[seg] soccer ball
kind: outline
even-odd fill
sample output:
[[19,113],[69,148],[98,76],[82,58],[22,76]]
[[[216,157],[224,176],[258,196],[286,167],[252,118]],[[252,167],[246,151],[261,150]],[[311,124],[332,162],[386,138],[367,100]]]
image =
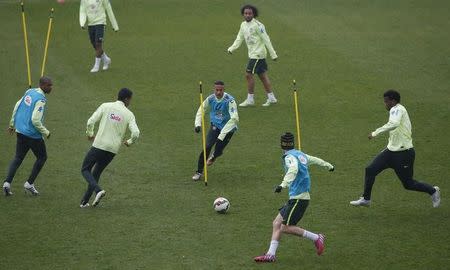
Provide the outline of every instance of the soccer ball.
[[230,206],[230,203],[226,198],[220,197],[216,199],[215,200],[213,204],[214,210],[219,213],[223,214],[227,212]]

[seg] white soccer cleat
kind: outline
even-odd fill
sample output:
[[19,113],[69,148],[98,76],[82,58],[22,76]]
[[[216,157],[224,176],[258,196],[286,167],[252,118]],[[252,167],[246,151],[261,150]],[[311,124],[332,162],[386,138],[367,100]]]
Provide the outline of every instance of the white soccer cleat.
[[99,204],[101,199],[106,195],[106,191],[104,190],[100,190],[102,191],[98,192],[92,204],[93,207],[95,207]]
[[431,195],[432,199],[432,203],[434,208],[435,208],[439,207],[440,203],[440,188],[438,186],[434,186],[434,187],[436,191]]
[[105,58],[104,56],[103,63],[103,67],[102,69],[104,70],[108,70],[109,68],[110,63],[111,65],[111,60],[110,58],[106,56]]
[[3,191],[5,196],[10,196],[14,194],[11,191],[10,183],[6,182],[4,182],[3,187]]
[[24,184],[24,188],[26,192],[28,192],[32,195],[36,196],[40,194],[39,193],[37,189],[35,188],[34,184],[29,184],[27,180]]
[[354,206],[362,206],[369,207],[371,202],[370,200],[367,200],[362,197],[358,198],[360,199],[354,201],[350,201],[350,204]]
[[200,179],[202,175],[202,173],[197,172],[192,176],[192,180],[196,181],[200,180]]
[[244,107],[253,106],[255,105],[254,101],[249,101],[247,98],[245,101],[239,104],[240,107]]
[[80,205],[80,208],[86,208],[90,206],[90,204],[88,203],[83,203],[83,201]]
[[99,71],[99,66],[94,66],[90,71],[91,73],[95,73]]
[[262,105],[262,106],[267,107],[271,105],[271,104],[275,104],[277,103],[277,99],[267,99],[265,103],[263,104]]

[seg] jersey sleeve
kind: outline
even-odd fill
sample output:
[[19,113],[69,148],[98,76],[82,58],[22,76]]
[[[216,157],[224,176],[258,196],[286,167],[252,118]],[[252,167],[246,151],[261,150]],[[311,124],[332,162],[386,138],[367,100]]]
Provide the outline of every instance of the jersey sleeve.
[[243,31],[242,28],[242,24],[241,26],[234,42],[228,49],[228,50],[231,54],[232,52],[239,48],[242,43],[244,39]]
[[237,110],[237,106],[235,100],[231,100],[228,105],[228,111],[230,115],[230,118],[222,129],[218,137],[219,140],[223,140],[228,133],[236,128],[239,121],[238,111]]
[[309,165],[318,165],[324,167],[325,167],[329,170],[333,169],[335,167],[330,163],[325,161],[320,158],[313,156],[305,154],[307,158],[308,164]]
[[[202,106],[199,106],[198,110],[197,111],[195,119],[194,126],[197,127],[202,125],[202,112],[201,110]],[[209,109],[209,97],[203,101],[203,107],[205,113],[208,107]]]
[[140,135],[140,131],[137,125],[135,118],[136,117],[132,114],[131,118],[129,122],[128,127],[131,133],[131,137],[127,140],[127,144],[130,145],[134,143],[139,137]]
[[109,0],[104,0],[103,3],[105,9],[111,23],[112,27],[114,31],[118,31],[119,29],[119,27],[114,14]]
[[287,171],[280,185],[284,188],[286,188],[290,186],[290,185],[295,179],[297,175],[298,171],[298,160],[292,155],[287,155],[284,159],[285,166],[287,167]]
[[278,58],[278,57],[272,45],[270,38],[267,33],[265,29],[264,25],[261,24],[258,29],[258,33],[267,49],[268,49],[270,55],[272,59],[274,59]]
[[374,137],[384,132],[390,131],[398,127],[400,124],[401,119],[403,115],[403,110],[400,108],[391,108],[388,123],[387,123],[381,127],[372,132],[372,136]]
[[50,134],[50,133],[44,125],[43,126],[42,119],[44,114],[45,106],[46,104],[44,100],[40,100],[35,103],[34,111],[33,109],[33,111],[31,120],[33,125],[40,133],[46,137]]
[[94,130],[95,124],[99,121],[101,117],[103,112],[104,104],[101,104],[97,109],[91,116],[88,120],[87,123],[86,134],[89,138],[90,137],[94,136]]
[[86,9],[86,5],[85,0],[81,0],[80,3],[79,18],[80,26],[83,27],[85,26],[87,18]]

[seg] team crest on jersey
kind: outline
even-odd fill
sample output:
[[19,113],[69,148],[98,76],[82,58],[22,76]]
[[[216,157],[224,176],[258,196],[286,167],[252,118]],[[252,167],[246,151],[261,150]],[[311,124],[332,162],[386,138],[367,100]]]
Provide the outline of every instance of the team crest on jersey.
[[111,113],[110,115],[110,119],[114,121],[120,122],[122,120],[121,116],[117,115],[118,114]]
[[307,164],[307,160],[306,159],[304,156],[300,156],[299,159],[299,161],[303,164]]
[[26,97],[25,95],[24,102],[27,106],[31,106],[32,102],[32,100],[31,96],[27,95]]

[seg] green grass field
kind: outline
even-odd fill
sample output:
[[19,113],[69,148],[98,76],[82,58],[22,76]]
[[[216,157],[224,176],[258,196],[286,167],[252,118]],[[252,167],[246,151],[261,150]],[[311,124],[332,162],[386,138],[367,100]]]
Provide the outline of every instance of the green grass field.
[[[242,1],[196,0],[146,0],[111,1],[121,32],[106,31],[105,48],[113,62],[110,71],[89,74],[94,56],[86,34],[78,25],[79,1],[69,0],[61,6],[53,0],[26,1],[33,83],[38,81],[50,6],[56,9],[46,72],[54,81],[54,90],[48,97],[46,125],[53,134],[47,145],[49,158],[35,184],[42,196],[30,197],[22,193],[22,186],[35,159],[30,152],[13,181],[14,196],[0,199],[0,269],[448,269],[450,262],[450,208],[447,198],[449,189],[450,77],[449,1],[390,0],[368,1],[345,0],[304,1],[290,0],[274,1],[254,0],[280,59],[276,62],[269,61],[269,74],[279,101],[276,106],[239,109],[240,127],[224,154],[209,171],[209,187],[191,180],[201,146],[201,137],[193,132],[194,116],[198,106],[198,81],[202,79],[206,90],[212,89],[212,82],[217,79],[224,80],[228,91],[240,102],[247,96],[244,75],[247,56],[245,44],[230,57],[225,51],[235,38],[241,19],[239,12]],[[328,235],[324,256],[318,257],[310,241],[291,236],[283,237],[277,254],[278,262],[268,265],[256,265],[251,258],[266,251],[269,244],[273,218],[287,198],[287,193],[273,194],[273,187],[281,182],[279,134],[296,129],[291,84],[295,78],[300,88],[302,150],[336,164],[334,173],[312,166],[312,202],[299,226]],[[382,100],[383,90],[397,88],[412,120],[416,157],[415,178],[441,186],[443,198],[440,209],[432,209],[429,196],[404,190],[393,171],[385,171],[376,179],[371,208],[350,208],[349,201],[357,198],[362,191],[364,168],[387,143],[387,135],[368,141],[367,134],[387,121],[388,116]],[[90,146],[84,132],[87,119],[102,102],[115,100],[117,90],[126,86],[135,92],[131,109],[135,114],[142,134],[138,144],[130,148],[123,148],[103,174],[101,182],[108,195],[97,209],[79,209],[79,201],[87,185],[79,172],[81,163]],[[13,106],[27,88],[27,78],[19,1],[2,0],[0,4],[0,72],[2,79],[0,106],[0,128],[6,130]],[[0,176],[4,177],[15,150],[15,136],[1,134]],[[231,209],[227,215],[217,215],[212,208],[212,202],[219,195],[231,200]],[[257,81],[256,102],[261,105],[265,100],[261,83]]]

